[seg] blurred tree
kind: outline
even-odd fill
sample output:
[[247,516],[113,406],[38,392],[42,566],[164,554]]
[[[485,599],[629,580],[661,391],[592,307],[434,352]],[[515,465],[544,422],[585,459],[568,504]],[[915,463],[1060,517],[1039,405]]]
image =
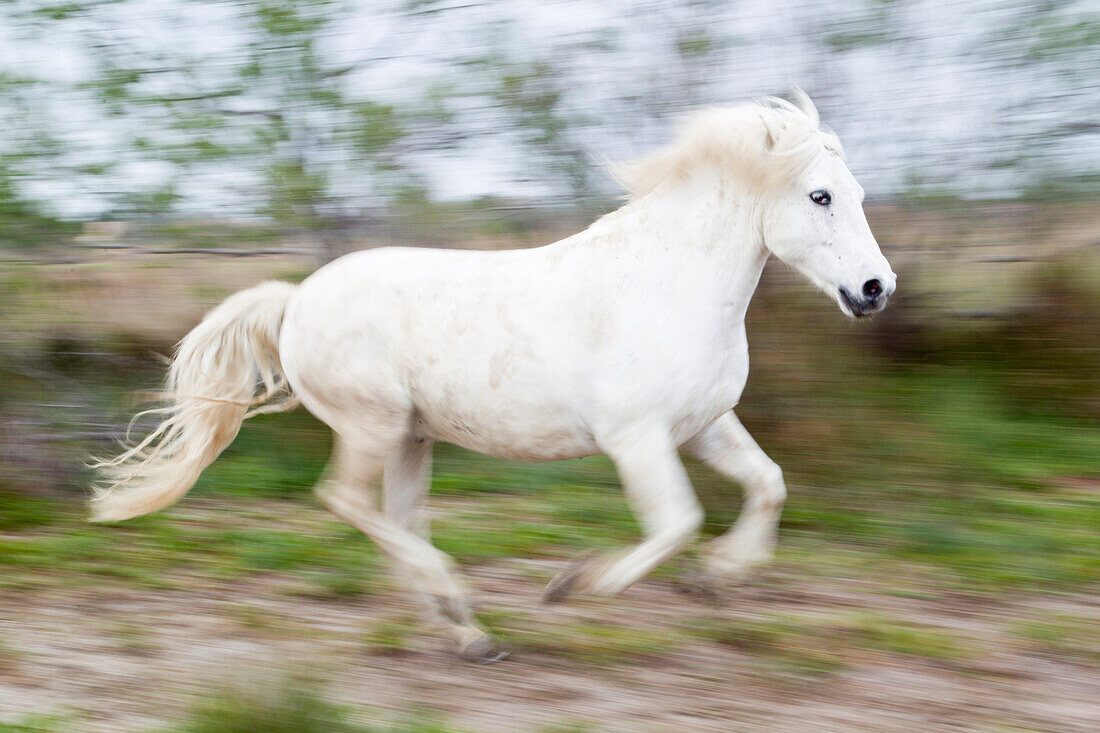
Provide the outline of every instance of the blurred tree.
[[0,244],[31,245],[75,233],[75,226],[71,223],[62,221],[45,213],[41,204],[22,195],[17,186],[22,176],[3,165],[0,169]]
[[0,126],[6,132],[0,140],[0,244],[11,243],[19,245],[35,244],[59,235],[63,236],[73,232],[76,225],[57,219],[48,212],[48,207],[30,196],[26,190],[28,186],[47,177],[64,165],[59,159],[62,148],[60,142],[49,134],[48,115],[38,102],[38,81],[28,77],[0,73]]
[[577,127],[582,123],[564,106],[563,81],[561,71],[553,62],[543,59],[526,62],[520,62],[498,59],[490,62],[497,79],[491,95],[517,131],[524,146],[543,158],[546,164],[539,169],[539,176],[558,178],[564,185],[572,202],[583,204],[592,193],[593,161],[577,139]]
[[[197,21],[185,3],[157,20],[161,26],[181,34],[179,43],[152,44],[121,19],[142,13],[142,2],[76,3],[49,12],[51,21],[70,20],[81,30],[94,73],[82,85],[108,118],[117,117],[134,136],[126,143],[129,160],[161,164],[159,182],[113,197],[116,215],[158,215],[171,211],[207,175],[217,171],[255,211],[293,229],[315,232],[326,260],[343,252],[344,224],[374,200],[418,184],[416,173],[407,167],[403,146],[411,147],[416,121],[438,122],[439,114],[429,101],[421,108],[399,109],[364,97],[347,83],[348,77],[382,58],[366,54],[352,63],[340,63],[322,51],[323,42],[347,21],[353,5],[315,0],[247,0],[234,4],[224,20],[237,30],[212,51],[199,39],[187,39],[188,25]],[[104,177],[116,175],[116,166],[103,166]],[[433,135],[433,144],[445,145],[444,135]]]
[[1095,150],[1100,138],[1095,80],[1100,64],[1100,11],[1093,2],[1052,2],[1048,0],[1019,0],[1001,23],[993,24],[978,44],[983,55],[1009,71],[1035,79],[1037,83],[1011,89],[1002,103],[1003,113],[996,122],[1007,145],[994,165],[1015,170],[1025,183],[1020,192],[1034,198],[1063,198],[1082,194],[1094,196],[1100,193],[1100,177],[1095,169],[1078,165],[1087,147]]
[[[609,187],[597,167],[592,142],[600,131],[639,152],[666,141],[671,121],[686,109],[722,100],[719,89],[723,80],[715,71],[725,63],[738,40],[725,29],[732,4],[725,0],[669,0],[659,3],[618,0],[610,4],[616,12],[567,33],[544,33],[531,40],[506,0],[482,0],[488,20],[477,27],[481,54],[464,62],[464,93],[479,98],[479,103],[492,110],[496,134],[528,164],[523,167],[537,169],[537,180],[550,186],[573,206],[606,206]],[[645,38],[644,53],[631,46],[639,38]],[[418,4],[440,9],[444,3],[422,1]]]
[[[952,5],[951,13],[930,13],[927,4],[892,0],[858,0],[821,13],[805,3],[771,6],[763,0],[625,0],[523,4],[499,0],[382,0],[367,7],[349,0],[241,0],[234,2],[79,0],[58,4],[14,0],[0,4],[0,44],[17,18],[37,27],[33,44],[62,52],[45,64],[68,69],[51,93],[56,113],[48,124],[9,126],[7,151],[49,151],[49,166],[3,158],[10,193],[25,203],[44,190],[28,184],[50,181],[49,200],[81,200],[84,211],[130,217],[259,213],[288,227],[315,232],[329,256],[342,249],[346,226],[384,208],[422,210],[439,190],[508,196],[601,206],[611,187],[593,165],[593,151],[624,159],[667,141],[671,120],[687,108],[803,85],[854,143],[874,148],[897,182],[964,192],[984,181],[1010,181],[1007,194],[1023,193],[1028,182],[1054,192],[1063,186],[1095,187],[1094,156],[1080,154],[1097,133],[1091,75],[1098,66],[1097,16],[1088,3],[1033,0]],[[942,24],[980,18],[982,26],[943,33]],[[899,145],[886,117],[904,127],[914,144]],[[25,140],[29,130],[49,131],[50,142]],[[468,182],[464,160],[471,160],[480,189]]]

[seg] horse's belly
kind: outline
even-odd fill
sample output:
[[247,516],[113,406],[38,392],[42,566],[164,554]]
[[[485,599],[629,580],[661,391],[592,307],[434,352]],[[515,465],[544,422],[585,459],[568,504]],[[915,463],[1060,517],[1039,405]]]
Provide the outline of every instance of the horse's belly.
[[420,429],[426,437],[455,444],[473,451],[506,459],[530,461],[546,461],[587,456],[600,452],[594,440],[578,421],[569,419],[566,415],[543,412],[507,413],[503,410],[491,408],[477,411],[426,406],[418,407],[417,414]]

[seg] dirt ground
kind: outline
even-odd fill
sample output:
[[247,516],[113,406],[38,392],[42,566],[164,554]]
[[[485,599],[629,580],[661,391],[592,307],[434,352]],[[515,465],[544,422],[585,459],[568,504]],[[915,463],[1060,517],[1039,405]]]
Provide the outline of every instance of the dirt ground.
[[[801,578],[780,566],[768,570],[729,594],[720,608],[678,593],[667,580],[647,580],[618,599],[581,599],[564,606],[540,606],[543,583],[559,563],[509,560],[467,569],[478,607],[537,625],[544,643],[518,649],[507,661],[489,666],[469,665],[449,655],[441,639],[417,626],[400,644],[379,645],[368,629],[416,616],[400,589],[352,601],[321,601],[288,594],[277,576],[232,582],[195,579],[191,590],[125,590],[107,583],[10,592],[0,598],[0,632],[15,660],[0,666],[0,720],[19,720],[30,714],[58,714],[87,731],[144,731],[185,719],[196,699],[234,683],[267,684],[273,670],[307,669],[324,681],[327,693],[365,722],[390,723],[419,708],[432,710],[450,727],[467,731],[525,731],[572,725],[574,730],[627,731],[1092,731],[1100,729],[1100,675],[1090,660],[1030,650],[1005,634],[1006,624],[1035,612],[1065,611],[1100,623],[1100,598],[1032,595],[994,600],[958,593],[895,594],[840,577]],[[865,610],[911,619],[970,640],[976,653],[936,657],[851,650],[843,667],[824,672],[791,669],[759,655],[750,645],[683,635],[683,630],[701,622],[714,628],[763,613],[828,614]],[[569,633],[588,624],[625,634],[644,629],[655,648],[638,647],[618,658],[602,658],[597,643],[578,656]],[[548,642],[555,634],[563,640],[561,652]]]

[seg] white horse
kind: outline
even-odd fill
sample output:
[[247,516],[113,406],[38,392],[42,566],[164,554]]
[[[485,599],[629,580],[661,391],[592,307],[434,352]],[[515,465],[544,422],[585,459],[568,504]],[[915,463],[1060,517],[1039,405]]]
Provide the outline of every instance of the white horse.
[[[370,536],[391,556],[466,658],[490,662],[500,654],[471,614],[452,560],[430,544],[425,511],[432,441],[446,441],[492,456],[541,462],[604,453],[612,459],[646,536],[642,542],[612,555],[582,559],[553,580],[546,598],[559,601],[571,593],[618,594],[686,546],[704,518],[677,453],[681,446],[744,487],[746,501],[736,525],[704,548],[704,571],[716,581],[734,578],[770,556],[785,490],[781,470],[755,443],[733,413],[749,372],[744,316],[766,260],[773,253],[813,281],[851,317],[881,310],[897,280],[866,223],[862,190],[846,166],[838,139],[821,128],[811,100],[797,91],[795,105],[776,98],[696,113],[673,144],[617,172],[632,194],[628,203],[574,236],[540,248],[510,251],[451,251],[390,247],[349,254],[320,269],[298,286],[272,281],[230,296],[181,341],[169,372],[162,425],[141,443],[98,467],[104,479],[92,501],[95,520],[118,521],[165,507],[183,496],[254,412],[288,409],[299,402],[336,432],[334,457],[317,491],[326,508]],[[382,478],[382,508],[373,494]]]

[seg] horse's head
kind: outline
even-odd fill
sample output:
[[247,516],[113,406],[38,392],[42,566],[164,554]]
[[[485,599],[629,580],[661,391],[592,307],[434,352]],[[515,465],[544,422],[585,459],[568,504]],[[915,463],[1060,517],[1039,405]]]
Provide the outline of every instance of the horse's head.
[[896,286],[896,277],[872,234],[862,207],[864,192],[846,165],[839,144],[834,136],[818,129],[818,114],[806,96],[799,93],[797,117],[791,118],[792,108],[779,107],[776,111],[788,114],[760,115],[766,127],[767,144],[781,166],[785,163],[792,175],[774,180],[761,199],[761,228],[764,244],[776,256],[799,271],[835,300],[843,312],[850,316],[861,317],[882,310]]
[[839,141],[833,134],[820,128],[818,112],[805,93],[795,90],[795,103],[772,97],[730,107],[703,109],[689,117],[676,141],[635,163],[613,167],[613,173],[636,200],[680,184],[702,171],[719,180],[736,184],[728,189],[735,196],[751,195],[757,203],[759,233],[767,250],[800,271],[834,299],[845,313],[856,318],[881,310],[895,288],[896,278],[871,232],[862,209],[863,191],[847,168]]

